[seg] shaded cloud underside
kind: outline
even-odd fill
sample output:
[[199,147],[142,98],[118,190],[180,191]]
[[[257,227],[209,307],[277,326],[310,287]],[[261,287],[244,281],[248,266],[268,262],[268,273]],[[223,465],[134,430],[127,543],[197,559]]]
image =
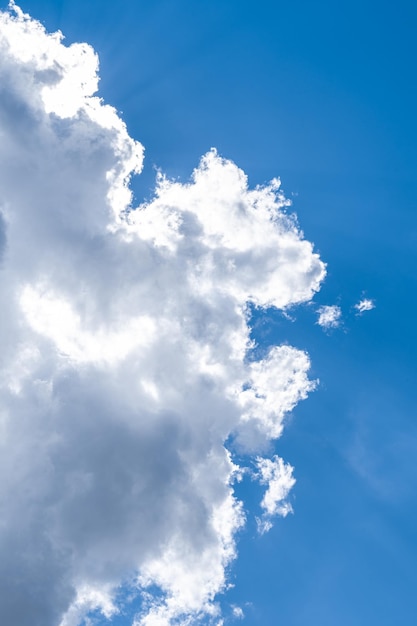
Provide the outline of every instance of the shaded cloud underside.
[[235,556],[235,534],[244,522],[243,507],[232,491],[238,469],[224,443],[233,438],[250,457],[255,453],[261,482],[266,485],[263,523],[290,510],[285,498],[293,483],[292,470],[277,457],[270,460],[257,457],[265,443],[280,436],[285,414],[312,389],[307,354],[288,346],[275,346],[262,361],[251,362],[247,303],[282,308],[311,299],[325,275],[324,265],[285,213],[286,202],[276,182],[250,190],[244,172],[212,150],[204,156],[187,185],[158,177],[153,200],[132,210],[129,176],[142,170],[143,146],[131,139],[116,111],[97,98],[97,56],[87,44],[63,45],[61,34],[48,35],[41,25],[15,7],[0,14],[0,304],[2,312],[0,366],[0,501],[2,509],[0,532],[0,623],[26,626],[76,626],[89,611],[97,608],[110,618],[117,609],[113,595],[123,581],[150,593],[136,622],[142,626],[162,626],[207,616],[220,624],[214,597],[226,587],[226,567]]

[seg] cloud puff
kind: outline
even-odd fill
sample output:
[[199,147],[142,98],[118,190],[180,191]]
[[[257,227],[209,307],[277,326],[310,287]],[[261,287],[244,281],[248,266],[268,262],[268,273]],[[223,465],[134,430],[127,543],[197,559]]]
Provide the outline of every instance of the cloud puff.
[[[219,614],[214,598],[227,587],[226,568],[236,554],[235,535],[244,522],[243,508],[232,488],[240,470],[225,442],[235,441],[250,456],[280,435],[285,414],[313,388],[308,378],[309,360],[304,351],[277,345],[260,361],[252,361],[247,303],[282,308],[312,299],[325,275],[324,265],[284,210],[287,205],[277,182],[250,190],[244,172],[212,150],[203,157],[188,183],[172,182],[160,174],[152,201],[132,208],[129,177],[142,169],[143,147],[131,138],[117,112],[94,95],[97,88],[97,56],[87,44],[64,46],[61,34],[47,34],[42,26],[13,5],[0,15],[0,305],[2,312],[0,366],[0,546],[0,623],[24,626],[76,626],[90,610],[101,610],[110,620],[117,610],[117,588],[123,583],[144,594],[143,610],[135,619],[139,626],[161,626]],[[258,462],[261,479],[268,486],[262,504],[268,516],[286,512],[280,503],[293,483],[289,467],[275,458]]]
[[262,485],[267,485],[267,489],[261,501],[261,506],[264,510],[262,518],[258,520],[258,529],[261,534],[271,529],[272,525],[271,518],[277,515],[285,516],[292,511],[291,504],[287,501],[287,497],[290,491],[296,482],[293,476],[293,466],[286,464],[279,456],[274,456],[272,459],[264,458],[257,458],[257,465],[259,472],[259,480]]
[[317,323],[325,329],[335,328],[339,326],[341,321],[341,308],[336,305],[323,305],[318,310],[318,319]]
[[375,304],[373,300],[368,298],[364,298],[358,302],[355,306],[354,308],[358,311],[358,315],[364,312],[369,311],[375,308]]
[[245,616],[243,611],[241,607],[237,606],[233,606],[232,609],[232,613],[235,619],[244,619]]

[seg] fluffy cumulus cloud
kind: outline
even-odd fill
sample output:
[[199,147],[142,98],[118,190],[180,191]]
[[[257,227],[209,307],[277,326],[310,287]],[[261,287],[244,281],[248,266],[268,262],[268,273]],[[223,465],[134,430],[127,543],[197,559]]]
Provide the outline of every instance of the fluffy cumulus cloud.
[[340,307],[337,305],[324,305],[318,308],[318,317],[317,324],[326,329],[336,328],[340,325],[342,312]]
[[[200,618],[220,623],[215,596],[227,588],[227,568],[235,556],[236,531],[244,524],[243,508],[232,488],[240,470],[233,458],[233,446],[239,446],[239,458],[256,459],[281,432],[285,416],[310,390],[308,355],[288,346],[275,346],[260,361],[252,358],[247,304],[283,308],[312,299],[324,276],[325,267],[286,212],[287,204],[276,182],[249,190],[244,172],[212,150],[203,157],[188,183],[172,182],[160,174],[152,201],[132,208],[128,177],[142,169],[143,148],[130,137],[116,110],[96,97],[98,57],[87,44],[64,45],[61,34],[47,34],[42,26],[13,5],[0,14],[0,304],[2,315],[0,330],[0,546],[0,623],[24,626],[77,626],[90,611],[99,610],[111,620],[117,610],[117,591],[122,583],[143,594],[143,606],[135,619],[138,626],[197,623]],[[284,500],[293,483],[292,469],[276,457],[258,459],[259,479],[265,486],[263,523],[290,510]]]

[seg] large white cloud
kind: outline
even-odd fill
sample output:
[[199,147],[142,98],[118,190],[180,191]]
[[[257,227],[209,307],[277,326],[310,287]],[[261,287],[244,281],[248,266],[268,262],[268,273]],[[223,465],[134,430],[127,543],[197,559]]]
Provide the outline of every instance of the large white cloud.
[[[220,620],[214,597],[227,586],[227,566],[235,556],[235,534],[244,522],[243,507],[234,495],[233,484],[239,471],[224,443],[233,440],[250,459],[281,434],[284,416],[313,386],[308,377],[308,355],[288,346],[275,347],[260,361],[251,360],[247,305],[283,307],[310,300],[324,278],[324,265],[284,211],[287,204],[276,181],[250,191],[244,172],[212,150],[206,154],[186,185],[159,176],[153,200],[132,210],[128,176],[142,170],[143,146],[131,139],[117,112],[94,95],[97,88],[97,56],[86,43],[65,47],[59,34],[48,35],[40,24],[14,7],[0,14],[0,304],[2,315],[0,330],[0,546],[0,623],[24,626],[76,626],[89,610],[99,608],[110,618],[117,609],[113,595],[122,582],[150,591],[156,584],[161,593],[147,596],[136,624],[151,626],[196,622],[202,614]],[[261,482],[269,485],[261,505],[269,516],[290,510],[283,501],[294,481],[289,467],[276,458],[258,460]]]

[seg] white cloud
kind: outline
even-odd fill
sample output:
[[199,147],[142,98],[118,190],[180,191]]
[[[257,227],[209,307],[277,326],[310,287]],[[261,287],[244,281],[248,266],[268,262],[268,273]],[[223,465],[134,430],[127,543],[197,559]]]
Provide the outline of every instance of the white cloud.
[[267,489],[261,501],[261,506],[264,511],[262,518],[258,519],[258,529],[260,533],[267,532],[272,526],[272,518],[277,515],[285,517],[289,513],[293,511],[291,505],[287,500],[287,496],[294,485],[296,481],[293,475],[293,467],[285,463],[279,456],[275,456],[271,459],[258,457],[257,461],[257,465],[259,472],[259,480],[262,485],[267,485]]
[[373,300],[368,298],[364,298],[358,302],[355,306],[355,308],[358,312],[358,314],[360,314],[364,312],[369,311],[375,308],[375,304]]
[[243,619],[245,616],[243,611],[241,607],[237,606],[233,606],[232,610],[233,616],[237,619]]
[[323,305],[318,310],[318,319],[317,323],[321,326],[326,329],[335,328],[339,326],[341,321],[341,308],[336,305]]
[[[324,265],[285,213],[286,202],[276,182],[250,190],[245,175],[234,163],[220,158],[214,150],[205,155],[189,183],[181,184],[159,176],[154,199],[132,211],[128,177],[142,168],[143,146],[131,139],[116,111],[94,96],[97,86],[97,56],[87,44],[63,46],[61,34],[47,35],[40,24],[17,10],[0,14],[0,243],[2,323],[0,327],[0,501],[3,513],[0,528],[0,623],[24,626],[76,626],[88,611],[99,609],[110,619],[117,610],[115,591],[123,581],[149,595],[136,622],[143,626],[165,626],[180,618],[185,625],[205,614],[221,622],[215,595],[227,588],[226,568],[236,554],[235,535],[244,522],[243,508],[232,489],[239,472],[224,444],[233,436],[250,455],[281,434],[284,415],[314,387],[308,378],[308,355],[287,345],[273,348],[263,360],[251,362],[247,304],[283,307],[312,299],[325,275]],[[259,471],[269,485],[262,504],[268,516],[281,512],[280,494],[292,485],[287,466],[265,459]],[[151,595],[156,584],[161,593]]]

